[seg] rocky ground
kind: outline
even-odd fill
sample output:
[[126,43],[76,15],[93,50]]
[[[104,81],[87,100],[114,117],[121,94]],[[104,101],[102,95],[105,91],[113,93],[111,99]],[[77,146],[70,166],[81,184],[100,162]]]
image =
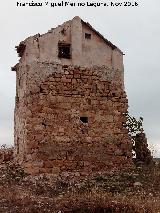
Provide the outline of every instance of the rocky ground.
[[0,212],[5,213],[15,213],[19,212],[28,213],[65,213],[69,212],[80,213],[96,213],[115,212],[119,213],[124,212],[132,213],[151,212],[156,213],[160,212],[160,167],[158,163],[149,167],[139,166],[127,172],[122,172],[118,173],[112,172],[108,174],[98,175],[89,179],[84,179],[80,181],[71,179],[69,177],[56,179],[51,175],[41,175],[33,177],[25,173],[19,166],[14,164],[11,160],[0,165]]

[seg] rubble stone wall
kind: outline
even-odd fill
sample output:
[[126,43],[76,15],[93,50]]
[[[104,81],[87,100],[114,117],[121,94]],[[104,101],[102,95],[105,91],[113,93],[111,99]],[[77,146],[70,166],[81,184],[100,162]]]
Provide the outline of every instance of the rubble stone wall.
[[[33,174],[40,173],[52,173],[58,176],[67,172],[77,176],[84,176],[99,172],[104,172],[116,168],[120,169],[129,167],[132,163],[132,144],[128,137],[128,132],[122,125],[127,121],[123,113],[127,112],[128,103],[123,86],[123,71],[110,69],[104,66],[97,66],[90,68],[86,68],[75,66],[62,65],[54,63],[38,63],[34,62],[33,64],[19,67],[17,71],[17,80],[22,76],[21,84],[17,86],[17,91],[15,115],[15,151],[17,160],[25,165],[25,170]],[[87,124],[81,121],[82,116],[87,118]],[[25,71],[23,76],[23,69]]]

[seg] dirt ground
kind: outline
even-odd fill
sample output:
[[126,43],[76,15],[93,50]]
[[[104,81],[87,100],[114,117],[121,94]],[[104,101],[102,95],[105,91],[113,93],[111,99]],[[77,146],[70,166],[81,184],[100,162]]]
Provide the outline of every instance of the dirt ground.
[[151,212],[156,213],[160,212],[160,166],[158,163],[154,165],[146,167],[144,166],[139,166],[129,171],[111,172],[107,174],[99,175],[86,179],[80,180],[70,179],[69,177],[56,179],[53,175],[47,175],[31,176],[27,174],[17,165],[9,161],[0,165],[0,212],[5,213],[21,213],[19,212],[28,213],[65,213],[69,212],[78,213],[109,213],[114,212],[121,213],[142,213],[140,212],[149,213]]

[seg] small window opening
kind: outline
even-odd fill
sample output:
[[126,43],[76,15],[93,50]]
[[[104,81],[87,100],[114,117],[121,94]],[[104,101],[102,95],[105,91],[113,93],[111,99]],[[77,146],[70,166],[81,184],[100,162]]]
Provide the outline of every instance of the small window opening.
[[69,44],[59,43],[58,46],[58,56],[59,58],[63,58],[70,59],[71,57],[71,45]]
[[80,117],[80,120],[84,123],[88,123],[88,117]]
[[87,39],[91,39],[91,34],[89,33],[85,33],[85,38]]

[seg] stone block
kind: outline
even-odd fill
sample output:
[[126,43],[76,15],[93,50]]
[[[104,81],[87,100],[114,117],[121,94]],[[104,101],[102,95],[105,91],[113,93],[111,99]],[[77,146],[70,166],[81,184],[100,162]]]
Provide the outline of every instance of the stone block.
[[[61,65],[51,64],[43,65],[43,70],[37,63],[35,71],[41,69],[41,73],[36,73],[40,75],[39,83],[33,78],[31,84],[35,84],[41,89],[35,94],[30,93],[27,97],[23,96],[23,101],[17,103],[15,114],[16,122],[16,138],[20,138],[16,149],[23,150],[19,158],[22,162],[25,158],[29,161],[26,165],[26,170],[33,174],[42,173],[52,173],[57,177],[63,173],[72,174],[76,177],[87,176],[96,172],[106,171],[115,167],[122,168],[131,163],[132,153],[127,131],[122,125],[126,120],[123,113],[128,107],[126,98],[124,94],[123,87],[119,86],[121,81],[117,76],[113,80],[114,71],[102,67],[89,69],[78,67],[68,66],[63,68]],[[41,76],[44,72],[49,73],[46,77]],[[50,73],[51,70],[55,72]]]

